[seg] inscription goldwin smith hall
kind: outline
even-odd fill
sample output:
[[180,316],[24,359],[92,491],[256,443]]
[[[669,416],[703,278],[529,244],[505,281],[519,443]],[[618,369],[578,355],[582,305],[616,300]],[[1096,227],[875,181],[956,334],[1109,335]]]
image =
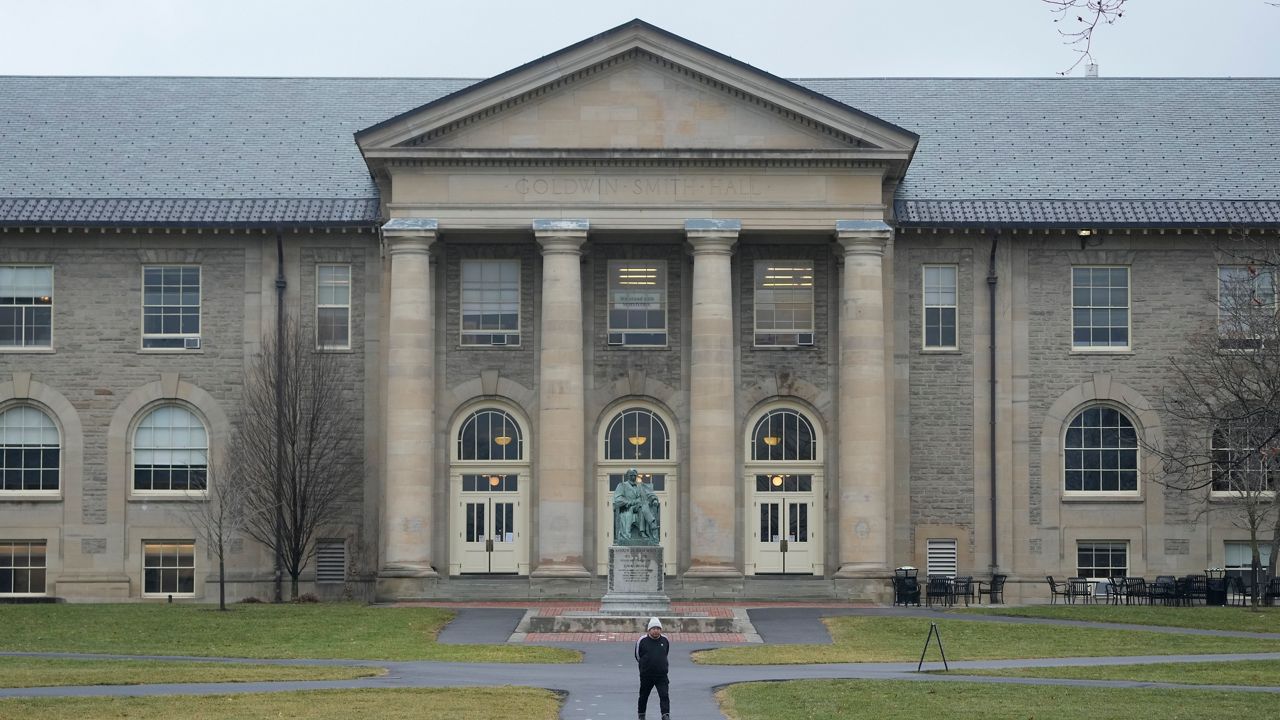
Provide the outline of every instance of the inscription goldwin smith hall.
[[[0,595],[84,602],[217,597],[217,549],[191,519],[235,486],[255,433],[255,370],[274,344],[281,317],[302,336],[303,356],[335,370],[306,389],[342,420],[324,477],[341,479],[298,564],[298,590],[332,598],[602,597],[608,590],[614,494],[630,467],[655,499],[661,587],[670,598],[833,598],[888,602],[896,568],[1006,582],[1009,600],[1046,599],[1045,575],[1091,578],[1246,572],[1253,550],[1234,513],[1241,505],[1241,449],[1221,431],[1190,426],[1164,408],[1173,368],[1207,336],[1229,353],[1256,352],[1266,341],[1220,320],[1242,278],[1261,307],[1275,305],[1271,273],[1241,259],[1247,247],[1273,252],[1280,223],[1278,79],[782,79],[637,19],[490,79],[0,77]],[[267,545],[242,531],[225,547],[229,598],[271,595],[276,563]],[[1208,460],[1200,491],[1170,488],[1162,450],[1196,447]]]

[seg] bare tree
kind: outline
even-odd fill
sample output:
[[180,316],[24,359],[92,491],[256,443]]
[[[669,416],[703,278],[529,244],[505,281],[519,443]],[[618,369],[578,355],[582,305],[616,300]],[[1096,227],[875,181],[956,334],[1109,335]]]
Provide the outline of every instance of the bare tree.
[[272,551],[291,578],[291,597],[298,598],[300,573],[314,557],[316,532],[338,518],[345,497],[361,485],[358,415],[343,393],[343,372],[334,354],[317,351],[309,335],[288,317],[277,336],[264,339],[262,351],[248,368],[238,427],[231,447],[244,489],[246,508],[245,532]]
[[1280,320],[1277,316],[1275,278],[1280,256],[1273,250],[1242,239],[1224,251],[1234,263],[1219,267],[1218,291],[1213,300],[1218,317],[1189,331],[1184,354],[1171,360],[1172,381],[1165,387],[1162,410],[1172,421],[1161,447],[1151,447],[1162,462],[1164,472],[1157,482],[1198,500],[1197,517],[1210,513],[1225,517],[1249,533],[1252,558],[1253,604],[1258,605],[1260,547],[1265,540],[1272,548],[1265,577],[1274,577],[1280,536],[1280,505],[1275,491],[1280,488]]
[[195,532],[196,538],[200,543],[214,552],[218,563],[219,609],[226,611],[225,572],[225,558],[231,541],[244,528],[247,512],[245,487],[237,473],[235,457],[214,463],[207,474],[205,491],[199,494],[191,493],[193,505],[183,508],[185,519]]
[[1064,43],[1074,47],[1077,54],[1076,62],[1058,74],[1068,74],[1086,60],[1092,61],[1091,49],[1094,32],[1100,24],[1108,25],[1113,24],[1123,16],[1123,8],[1128,0],[1041,0],[1051,7],[1051,11],[1055,16],[1054,23],[1066,22],[1069,29],[1059,28],[1058,32],[1064,39]]

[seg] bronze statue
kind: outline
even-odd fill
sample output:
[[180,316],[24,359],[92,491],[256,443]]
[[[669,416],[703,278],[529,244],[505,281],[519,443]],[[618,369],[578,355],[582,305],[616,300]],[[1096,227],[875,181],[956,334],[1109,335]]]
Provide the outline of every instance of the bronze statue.
[[659,499],[647,485],[637,482],[638,472],[635,468],[630,468],[625,474],[622,482],[617,486],[612,498],[614,514],[614,545],[658,545],[660,541]]

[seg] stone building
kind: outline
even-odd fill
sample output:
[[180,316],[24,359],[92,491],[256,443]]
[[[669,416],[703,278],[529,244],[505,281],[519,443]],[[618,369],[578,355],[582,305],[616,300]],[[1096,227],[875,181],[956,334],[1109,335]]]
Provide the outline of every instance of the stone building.
[[[1223,239],[1242,230],[1269,237],[1280,224],[1274,79],[783,79],[636,20],[487,80],[0,77],[0,595],[47,595],[74,601],[216,596],[214,565],[185,518],[206,472],[227,449],[248,365],[276,318],[277,241],[284,249],[285,305],[345,367],[346,396],[363,429],[364,485],[351,488],[343,521],[323,529],[305,589],[334,598],[599,596],[610,537],[609,490],[635,465],[660,497],[669,589],[675,597],[884,597],[892,567],[911,564],[930,572],[1012,576],[1011,597],[1043,597],[1044,575],[1174,574],[1240,565],[1244,532],[1223,518],[1193,523],[1195,501],[1152,482],[1161,469],[1141,447],[1164,432],[1157,401],[1191,324],[1213,321]],[[231,550],[232,597],[268,594],[272,562],[259,545],[242,539]]]

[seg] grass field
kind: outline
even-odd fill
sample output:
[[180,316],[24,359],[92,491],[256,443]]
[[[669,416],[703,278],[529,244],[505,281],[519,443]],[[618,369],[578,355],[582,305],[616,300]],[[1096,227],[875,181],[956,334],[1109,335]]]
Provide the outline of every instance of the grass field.
[[[1280,651],[1280,640],[1182,635],[1142,631],[1062,627],[1047,628],[1041,625],[980,622],[942,619],[937,622],[949,660],[1074,657],[1122,655],[1202,654]],[[695,662],[711,664],[787,664],[853,662],[897,662],[918,660],[929,630],[929,620],[919,618],[850,616],[825,619],[834,641],[829,645],[780,645],[727,647],[695,654]],[[937,648],[932,645],[927,659],[938,660]]]
[[385,673],[384,669],[373,667],[314,666],[292,666],[237,663],[185,662],[140,660],[63,659],[58,658],[0,657],[0,688],[92,685],[127,685],[157,683],[198,683],[336,680],[375,676]]
[[1169,627],[1256,632],[1280,633],[1280,606],[1257,609],[1234,607],[1177,607],[1097,604],[1093,605],[1043,605],[993,608],[969,608],[955,611],[959,613],[1073,620],[1115,623],[1127,623]]
[[525,688],[462,688],[444,689],[321,691],[234,695],[172,696],[113,698],[0,698],[0,716],[6,720],[80,720],[104,718],[127,718],[133,720],[348,720],[355,718],[375,718],[379,720],[489,720],[518,717],[524,720],[554,720],[559,716],[560,698],[550,691]]
[[1005,669],[1001,670],[953,671],[953,674],[1010,677],[1100,680],[1121,680],[1199,685],[1229,685],[1270,687],[1280,683],[1280,661],[1251,660],[1238,661],[1128,665],[1101,665],[1082,667],[1053,667]]
[[1200,690],[1124,689],[981,684],[960,682],[852,681],[837,680],[748,683],[731,686],[717,693],[723,710],[733,720],[831,720],[835,718],[875,718],[879,720],[915,720],[934,717],[1057,720],[1132,718],[1136,716],[1166,720],[1202,720],[1206,718],[1270,718],[1276,716],[1276,698],[1273,694]]
[[580,654],[565,649],[510,645],[447,645],[436,643],[436,635],[453,614],[441,608],[386,608],[344,603],[266,605],[262,604],[237,605],[224,613],[213,606],[134,603],[114,605],[41,604],[5,606],[0,650],[32,652],[69,652],[141,655],[151,654],[249,658],[322,658],[491,662],[577,662]]

